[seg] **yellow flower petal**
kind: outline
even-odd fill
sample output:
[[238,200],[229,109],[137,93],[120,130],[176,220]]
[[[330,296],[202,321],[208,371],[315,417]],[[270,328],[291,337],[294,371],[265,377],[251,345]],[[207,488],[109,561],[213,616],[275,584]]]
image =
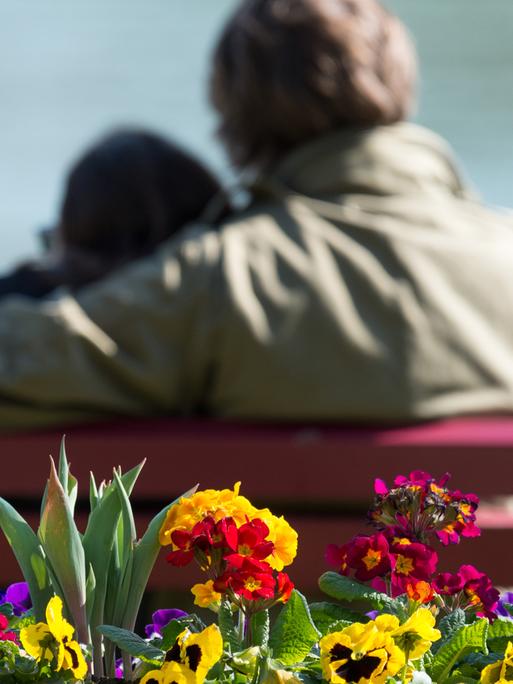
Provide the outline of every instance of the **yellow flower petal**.
[[46,618],[48,626],[55,639],[60,642],[72,639],[74,632],[74,627],[62,616],[63,606],[62,599],[58,596],[53,596],[48,602],[46,610]]
[[209,608],[216,609],[222,597],[222,595],[214,590],[213,585],[213,580],[208,580],[207,582],[195,584],[191,589],[191,591],[195,597],[194,604],[204,608]]
[[27,653],[38,661],[42,659],[50,661],[53,659],[53,651],[49,647],[54,641],[52,634],[45,623],[41,622],[36,624],[25,627],[20,630],[20,640],[23,647]]
[[63,647],[63,658],[62,667],[63,669],[72,671],[76,679],[81,680],[87,675],[88,667],[79,644],[75,641],[69,641],[62,645]]

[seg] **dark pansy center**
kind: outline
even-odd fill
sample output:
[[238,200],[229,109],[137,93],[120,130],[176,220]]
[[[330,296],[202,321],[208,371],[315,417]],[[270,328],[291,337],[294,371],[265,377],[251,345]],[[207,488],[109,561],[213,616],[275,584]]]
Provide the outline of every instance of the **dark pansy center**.
[[177,639],[174,644],[173,647],[166,652],[165,659],[166,662],[181,662],[180,655],[180,647]]
[[346,659],[350,658],[352,650],[347,647],[340,644],[335,644],[333,648],[331,649],[330,654],[330,662]]
[[186,658],[188,659],[189,667],[195,673],[201,660],[202,652],[200,646],[196,644],[194,644],[186,647]]
[[357,660],[348,659],[345,663],[337,668],[336,673],[347,682],[352,683],[356,683],[363,679],[368,680],[374,672],[381,662],[380,658],[375,656],[365,655],[361,659]]
[[79,662],[78,657],[76,653],[72,648],[65,644],[64,645],[64,646],[66,650],[71,657],[72,665],[72,669],[77,669],[79,665]]

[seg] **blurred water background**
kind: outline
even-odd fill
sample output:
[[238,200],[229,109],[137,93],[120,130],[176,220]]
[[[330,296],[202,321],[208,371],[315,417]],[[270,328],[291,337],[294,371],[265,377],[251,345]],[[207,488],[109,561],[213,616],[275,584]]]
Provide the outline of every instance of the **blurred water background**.
[[[228,176],[227,163],[213,136],[215,120],[208,107],[206,92],[210,52],[219,28],[238,0],[8,0],[0,0],[0,269],[37,250],[36,229],[54,222],[64,173],[76,155],[97,136],[119,124],[140,124],[178,138],[211,164],[221,174]],[[469,175],[488,203],[513,207],[513,0],[388,0],[387,4],[403,18],[413,34],[420,54],[421,68],[420,102],[416,119],[448,138]]]

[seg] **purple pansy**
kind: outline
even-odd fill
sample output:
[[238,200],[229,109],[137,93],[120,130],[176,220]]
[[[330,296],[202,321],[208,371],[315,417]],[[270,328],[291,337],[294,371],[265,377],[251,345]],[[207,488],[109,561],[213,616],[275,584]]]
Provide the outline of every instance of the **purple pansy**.
[[497,607],[495,611],[498,615],[506,618],[513,619],[511,614],[504,605],[507,604],[513,604],[513,592],[505,592],[502,593]]
[[173,620],[185,617],[189,614],[179,609],[160,609],[153,613],[152,618],[153,622],[145,626],[145,632],[147,637],[150,638],[153,636],[162,636],[162,630]]
[[20,582],[9,585],[5,592],[0,593],[0,603],[10,603],[13,607],[13,611],[16,616],[20,616],[32,607],[32,602],[30,596],[28,585],[26,582]]

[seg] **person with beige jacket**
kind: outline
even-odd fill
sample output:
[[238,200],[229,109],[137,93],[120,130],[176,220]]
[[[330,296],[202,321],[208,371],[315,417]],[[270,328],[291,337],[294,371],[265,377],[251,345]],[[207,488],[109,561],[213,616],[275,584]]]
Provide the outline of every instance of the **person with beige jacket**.
[[66,292],[40,304],[15,296],[0,304],[0,428],[6,430],[89,421],[118,416],[148,416],[205,413],[221,418],[285,420],[405,422],[462,414],[513,410],[513,276],[513,220],[487,209],[469,193],[455,166],[448,146],[434,134],[405,121],[412,103],[415,77],[415,53],[401,23],[374,0],[244,0],[225,28],[214,55],[212,98],[220,117],[220,134],[236,167],[251,171],[250,203],[215,230],[204,224],[193,225],[149,257],[73,295]]

